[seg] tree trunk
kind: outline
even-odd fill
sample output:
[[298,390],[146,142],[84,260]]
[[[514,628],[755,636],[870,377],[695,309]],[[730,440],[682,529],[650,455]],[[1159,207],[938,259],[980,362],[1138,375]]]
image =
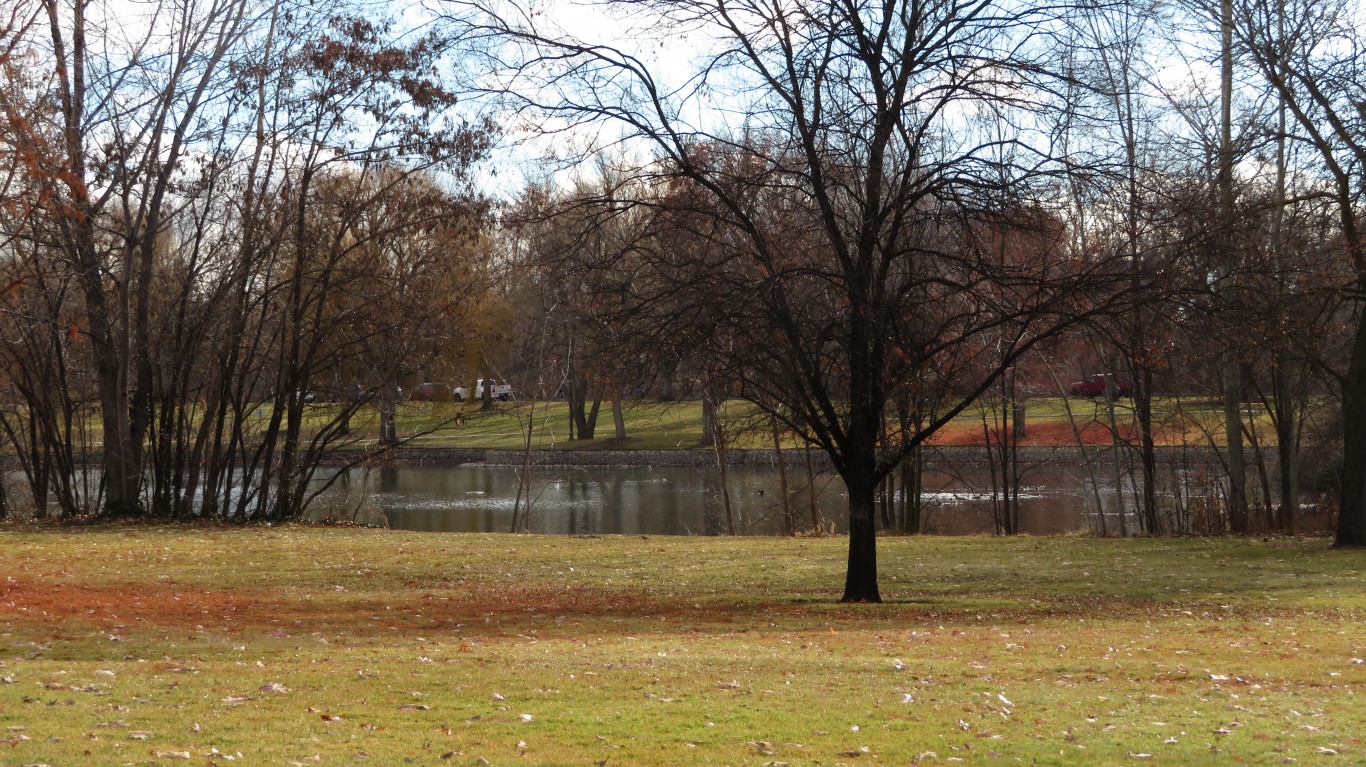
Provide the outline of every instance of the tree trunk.
[[395,447],[398,443],[395,414],[398,395],[398,386],[393,380],[384,382],[380,396],[379,407],[380,422],[379,427],[379,443],[386,447]]
[[[796,531],[796,521],[791,502],[785,461],[781,441],[781,432],[776,417],[770,417],[770,422],[774,451],[775,463],[779,473],[781,504],[782,502],[782,517],[784,525],[784,534],[790,536],[794,535]],[[3,518],[3,510],[0,508],[0,518]]]
[[880,603],[882,599],[879,592],[877,576],[876,534],[874,517],[876,485],[870,467],[850,467],[849,475],[845,477],[848,492],[849,512],[849,544],[845,587],[841,602],[853,602]]
[[[1224,250],[1226,277],[1235,273],[1233,248],[1229,230],[1233,224],[1234,214],[1232,123],[1233,57],[1233,0],[1221,0],[1221,101],[1219,163],[1217,174],[1222,245]],[[1222,365],[1222,392],[1226,445],[1227,469],[1230,484],[1228,518],[1230,529],[1237,534],[1248,531],[1248,511],[1246,495],[1246,470],[1243,457],[1241,406],[1241,370],[1233,347],[1224,350]]]
[[1114,388],[1107,378],[1104,389],[1109,426],[1111,433],[1111,463],[1115,497],[1117,509],[1117,522],[1119,535],[1126,538],[1128,534],[1123,488],[1120,443],[1116,414]]
[[1343,388],[1344,463],[1342,481],[1342,495],[1334,544],[1335,548],[1366,548],[1366,321],[1358,324],[1349,368]]
[[711,398],[704,393],[702,400],[702,431],[700,445],[704,447],[708,447],[714,445],[716,441],[716,437],[714,427],[714,421],[713,406]]
[[1298,421],[1299,417],[1290,373],[1286,369],[1283,355],[1277,351],[1273,376],[1276,424],[1280,500],[1275,521],[1276,529],[1282,532],[1292,532],[1298,512]]
[[623,407],[619,389],[613,398],[611,406],[615,432],[615,439],[619,441],[624,441],[627,437],[626,424],[625,426]]
[[1152,407],[1152,371],[1146,367],[1139,367],[1135,390],[1132,395],[1134,401],[1140,434],[1143,478],[1142,497],[1142,513],[1146,532],[1154,535],[1162,533],[1161,519],[1157,507],[1156,475],[1156,462]]
[[726,450],[727,446],[724,432],[718,421],[718,409],[714,407],[709,410],[714,439],[712,445],[717,467],[720,484],[720,495],[722,502],[729,535],[736,535],[736,530],[733,510],[728,488],[728,459]]
[[[596,425],[602,400],[602,392],[599,391],[595,393],[592,405],[580,424],[579,433],[579,439],[595,439]],[[585,378],[585,396],[587,392],[587,382]]]
[[1228,518],[1230,532],[1245,533],[1249,530],[1248,508],[1246,484],[1246,462],[1243,446],[1241,402],[1241,370],[1232,350],[1226,350],[1223,366],[1223,409],[1225,428],[1227,470],[1230,484]]
[[922,447],[918,445],[903,460],[901,467],[901,482],[902,488],[901,499],[900,528],[902,532],[910,534],[921,534],[922,495],[923,481],[923,462]]
[[848,494],[849,516],[849,547],[845,588],[841,602],[881,602],[877,577],[875,495],[879,484],[877,444],[885,426],[880,408],[882,400],[875,392],[876,382],[869,372],[873,356],[869,351],[871,345],[862,328],[855,326],[850,339],[850,398],[846,447],[843,451],[841,471]]
[[817,492],[814,482],[814,473],[810,442],[804,445],[805,466],[807,477],[808,502],[813,534],[822,533],[823,525],[817,501]]

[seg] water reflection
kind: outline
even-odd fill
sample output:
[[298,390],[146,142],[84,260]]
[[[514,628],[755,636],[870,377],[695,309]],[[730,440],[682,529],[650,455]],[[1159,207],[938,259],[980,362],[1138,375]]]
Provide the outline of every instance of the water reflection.
[[[729,530],[718,471],[691,467],[566,467],[534,469],[530,486],[530,512],[525,525],[531,532],[553,534],[719,535]],[[352,470],[314,505],[314,518],[328,517],[409,530],[457,532],[509,532],[517,499],[520,471],[512,467],[427,463]],[[1066,467],[1033,472],[1021,492],[1021,531],[1034,534],[1056,534],[1094,528],[1095,489],[1081,470]],[[992,533],[990,480],[983,471],[945,473],[928,471],[924,482],[925,531],[943,534]],[[733,466],[724,478],[737,535],[772,535],[784,532],[781,484],[776,469]],[[826,527],[844,531],[847,509],[843,483],[827,471],[808,489],[805,477],[789,477],[790,507],[800,526],[810,528],[812,502]],[[1102,491],[1100,502],[1113,515],[1113,490]]]

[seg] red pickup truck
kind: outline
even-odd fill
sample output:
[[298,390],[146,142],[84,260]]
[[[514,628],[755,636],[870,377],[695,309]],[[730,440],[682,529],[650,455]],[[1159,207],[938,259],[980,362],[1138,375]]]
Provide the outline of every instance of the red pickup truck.
[[1129,397],[1133,394],[1134,384],[1130,381],[1118,379],[1112,374],[1094,374],[1086,377],[1081,381],[1070,383],[1067,389],[1068,396],[1095,398],[1105,396],[1105,388],[1108,380],[1113,398]]

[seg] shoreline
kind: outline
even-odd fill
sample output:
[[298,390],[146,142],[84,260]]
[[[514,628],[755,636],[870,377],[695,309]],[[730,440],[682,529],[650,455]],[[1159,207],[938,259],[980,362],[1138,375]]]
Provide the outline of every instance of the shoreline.
[[[654,450],[560,449],[515,450],[474,448],[400,447],[375,460],[402,463],[443,462],[495,466],[520,466],[526,463],[538,466],[715,466],[716,453],[708,448]],[[1078,464],[1109,461],[1109,446],[1087,446],[1086,450],[1074,446],[1019,446],[1018,463],[1027,466],[1055,463]],[[994,452],[980,446],[931,446],[925,449],[926,466],[936,465],[989,464]],[[1217,460],[1217,454],[1211,448],[1193,448],[1186,446],[1159,446],[1156,450],[1157,462],[1171,464]],[[778,451],[770,449],[731,449],[726,451],[728,466],[771,466],[777,463]],[[798,449],[781,450],[784,465],[805,465],[808,452]],[[823,451],[814,448],[809,452],[813,465],[828,467],[833,463]],[[1268,451],[1268,457],[1274,457],[1274,451]]]
[[[680,449],[618,449],[587,447],[571,449],[534,449],[529,452],[519,449],[440,447],[408,445],[373,454],[368,463],[417,464],[431,462],[495,466],[520,466],[529,461],[532,466],[678,466],[715,467],[717,458],[714,449],[700,447]],[[1022,468],[1051,464],[1108,463],[1109,445],[1087,445],[1084,450],[1076,445],[1022,445],[1017,448],[1017,461]],[[925,465],[930,468],[941,466],[986,465],[1000,460],[995,450],[973,445],[931,445],[924,448]],[[1220,457],[1214,447],[1176,446],[1156,447],[1156,463],[1163,465],[1218,463]],[[734,448],[726,450],[727,466],[776,466],[778,452],[770,448]],[[791,448],[781,451],[784,465],[805,466],[807,450]],[[344,448],[323,459],[323,465],[355,460],[359,451]],[[809,454],[813,466],[828,468],[833,462],[823,450],[812,448]],[[97,467],[102,462],[102,452],[90,452],[76,458],[76,464]],[[0,456],[0,468],[11,470],[18,468],[18,457],[10,454]],[[1264,447],[1264,458],[1270,466],[1276,461],[1276,450]],[[1136,449],[1124,447],[1123,452],[1131,456],[1136,455]],[[368,460],[361,456],[357,466]]]

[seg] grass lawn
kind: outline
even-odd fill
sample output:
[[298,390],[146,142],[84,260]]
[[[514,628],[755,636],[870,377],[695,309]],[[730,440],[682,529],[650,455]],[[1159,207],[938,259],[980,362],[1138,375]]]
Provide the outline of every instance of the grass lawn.
[[[528,421],[533,435],[532,444],[536,449],[599,450],[648,450],[697,448],[701,440],[703,420],[700,400],[671,401],[631,400],[623,403],[627,439],[616,441],[609,402],[601,404],[594,440],[569,440],[569,412],[566,402],[497,402],[487,412],[477,403],[403,401],[397,405],[396,424],[399,435],[416,447],[462,447],[513,450],[525,447]],[[1035,397],[1028,400],[1024,445],[1075,445],[1079,433],[1087,444],[1108,445],[1111,441],[1108,406],[1100,400]],[[1202,446],[1224,442],[1221,405],[1200,399],[1166,397],[1154,401],[1155,437],[1158,444]],[[731,417],[730,445],[742,448],[772,448],[772,438],[766,418],[748,418],[756,412],[750,404],[734,399],[726,405]],[[937,434],[931,442],[943,445],[984,445],[983,420],[995,421],[994,412],[973,407],[965,411]],[[309,435],[338,415],[335,403],[319,402],[305,406],[304,430]],[[363,440],[372,443],[378,438],[378,417],[374,407],[365,407],[352,418],[351,428]],[[1245,412],[1248,427],[1257,431],[1262,445],[1275,445],[1274,431],[1263,407],[1250,405]],[[1131,399],[1116,402],[1116,426],[1124,439],[1138,439]],[[89,411],[81,424],[88,450],[98,452],[102,431],[98,414]],[[263,407],[249,415],[246,431],[249,435],[264,427],[270,410]],[[786,448],[799,448],[798,442],[789,435],[784,442]]]
[[[690,448],[698,446],[702,433],[702,409],[699,401],[662,403],[650,400],[625,403],[624,414],[628,437],[625,441],[615,441],[609,403],[604,403],[597,422],[596,439],[569,441],[569,413],[565,402],[527,404],[499,403],[489,412],[472,403],[401,403],[396,421],[401,435],[417,435],[410,444],[417,446],[516,449],[524,447],[529,416],[535,448],[641,450]],[[1021,445],[1075,445],[1078,432],[1088,444],[1109,445],[1111,438],[1107,405],[1102,401],[1082,399],[1035,398],[1028,401],[1027,432]],[[1187,444],[1201,447],[1223,442],[1222,409],[1205,401],[1164,398],[1155,404],[1156,437],[1158,444]],[[939,432],[932,442],[945,445],[983,445],[983,412],[972,407]],[[733,446],[749,448],[770,448],[772,443],[766,420],[760,419],[731,435]],[[1134,440],[1137,434],[1131,401],[1117,402],[1116,423],[1123,437]],[[1275,444],[1274,431],[1261,407],[1248,410],[1248,427],[1258,429],[1263,444]],[[739,417],[755,412],[746,402],[728,402],[728,414]],[[354,422],[359,430],[378,431],[373,415],[368,411]],[[314,419],[326,415],[328,404],[315,405]],[[796,449],[796,440],[787,439],[784,446]]]
[[892,538],[879,541],[884,605],[839,605],[844,539],[515,537],[304,528],[100,527],[50,530],[0,528],[0,764],[591,765],[1227,764],[1366,764],[1366,552],[1328,552],[1324,540],[1011,538]]

